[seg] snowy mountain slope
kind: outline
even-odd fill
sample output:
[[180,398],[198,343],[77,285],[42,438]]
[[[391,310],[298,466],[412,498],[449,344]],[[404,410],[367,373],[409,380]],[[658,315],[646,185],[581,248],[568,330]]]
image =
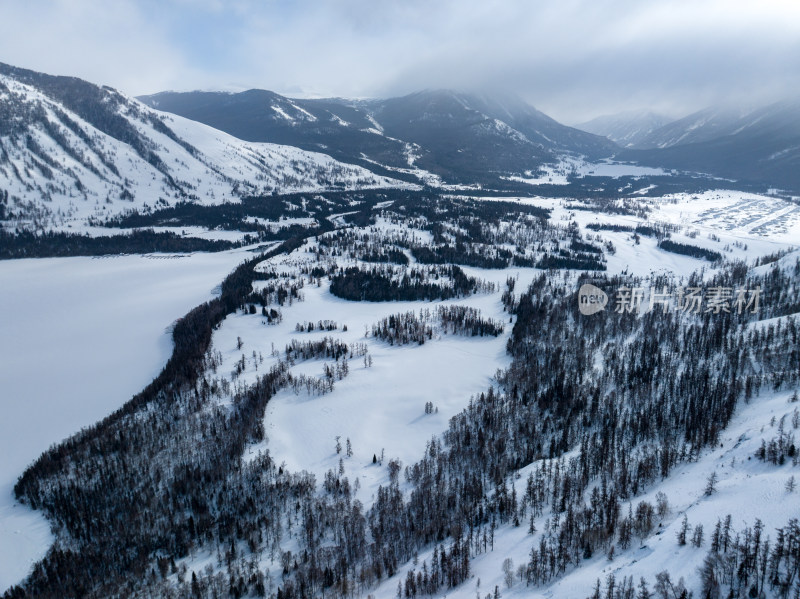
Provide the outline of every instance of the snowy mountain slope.
[[599,137],[562,125],[516,97],[478,95],[461,93],[449,90],[428,90],[401,97],[363,103],[365,107],[382,126],[387,134],[415,144],[424,151],[417,162],[420,166],[455,182],[466,183],[490,177],[495,173],[520,173],[557,160],[558,156],[565,154],[581,155],[592,159],[610,156],[616,148],[614,144]]
[[708,109],[667,125],[653,132],[635,148],[619,153],[618,158],[648,165],[710,174],[738,181],[751,182],[796,192],[800,189],[800,105],[797,100],[788,100],[753,110],[741,111]]
[[[252,90],[237,94],[196,92],[184,93],[163,93],[141,98],[148,105],[201,121],[247,140],[287,143],[308,149],[322,149],[339,159],[366,166],[376,172],[411,177],[414,181],[435,182],[431,174],[447,183],[467,184],[484,182],[497,184],[498,173],[520,173],[557,160],[558,156],[567,153],[594,158],[611,156],[617,146],[600,137],[562,125],[517,98],[460,93],[448,90],[429,90],[395,98],[362,101],[339,99],[309,100],[289,99],[264,90]],[[409,167],[424,171],[408,171]]]
[[639,111],[628,111],[611,115],[604,115],[574,126],[578,129],[606,137],[623,147],[637,147],[655,131],[660,129],[672,121],[670,118],[645,110]]
[[398,186],[399,182],[376,175],[360,167],[340,163],[326,155],[274,144],[248,143],[181,117],[164,115],[116,92],[75,79],[52,77],[0,64],[0,189],[2,199],[0,219],[37,225],[58,225],[71,218],[105,217],[133,208],[167,206],[179,200],[191,200],[206,204],[216,204],[249,195],[308,190],[341,189]]
[[141,98],[146,104],[208,124],[246,140],[285,143],[311,150],[321,150],[345,162],[359,164],[379,174],[434,186],[451,184],[519,189],[517,177],[539,172],[570,157],[594,162],[612,157],[644,165],[710,175],[752,184],[800,189],[795,177],[799,144],[797,106],[787,102],[756,110],[708,109],[673,122],[653,113],[643,112],[601,117],[576,128],[565,127],[516,97],[497,94],[474,94],[445,90],[427,90],[396,98],[365,100],[327,99],[323,100],[291,99],[261,89],[241,93],[169,92]]
[[723,108],[707,108],[682,118],[669,122],[655,128],[632,147],[639,149],[666,148],[671,146],[709,141],[730,134],[741,120],[747,117],[748,111],[743,109]]
[[[291,99],[266,90],[250,90],[242,93],[206,92],[165,92],[139,98],[142,102],[154,108],[204,123],[246,141],[286,144],[313,151],[322,151],[347,162],[364,165],[377,172],[381,165],[393,168],[408,167],[404,154],[405,143],[384,136],[380,126],[369,118],[365,112],[340,100],[311,100]],[[363,153],[372,163],[362,160]]]
[[[668,502],[668,513],[656,519],[653,532],[644,539],[637,539],[626,551],[617,547],[613,559],[604,553],[585,558],[555,583],[539,586],[528,585],[516,576],[516,569],[529,563],[531,546],[535,546],[540,533],[530,534],[527,526],[502,525],[495,533],[493,550],[473,558],[471,578],[457,588],[438,593],[433,596],[466,599],[493,594],[496,586],[504,598],[533,597],[538,599],[567,598],[581,599],[591,597],[598,579],[603,597],[611,574],[619,586],[625,576],[633,577],[635,587],[643,577],[652,593],[657,574],[667,570],[675,586],[681,579],[694,597],[701,597],[702,583],[700,569],[709,550],[711,536],[718,521],[733,515],[732,535],[741,534],[761,520],[764,536],[774,544],[777,529],[786,526],[790,519],[800,516],[797,490],[787,491],[787,483],[792,476],[799,480],[798,468],[790,462],[779,466],[758,461],[754,456],[762,441],[769,442],[776,434],[779,424],[783,420],[785,428],[796,434],[797,403],[791,403],[792,393],[768,394],[743,407],[723,435],[719,445],[630,502],[634,510],[639,502],[657,503],[657,493],[664,493]],[[420,569],[410,562],[372,593],[376,599],[396,599],[397,581],[406,579],[408,571]],[[718,483],[714,493],[707,497],[703,490],[711,473],[717,473]],[[677,537],[685,515],[689,526],[686,545],[679,545]],[[512,559],[514,573],[509,587],[502,567],[506,559]],[[690,541],[698,526],[704,531],[701,544],[696,548]],[[519,470],[518,488],[522,486],[532,467]],[[418,562],[431,562],[432,550],[419,555]],[[536,523],[539,530],[553,514],[549,512]]]

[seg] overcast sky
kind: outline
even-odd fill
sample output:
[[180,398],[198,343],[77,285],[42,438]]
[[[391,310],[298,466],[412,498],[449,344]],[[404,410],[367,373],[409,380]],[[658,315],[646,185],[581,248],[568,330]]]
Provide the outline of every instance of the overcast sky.
[[87,0],[0,0],[0,61],[47,72],[74,75],[137,95],[165,90],[265,88],[291,95],[383,96],[403,94],[425,88],[492,89],[515,92],[546,113],[568,123],[622,110],[648,108],[676,117],[719,102],[763,103],[785,95],[800,95],[800,0],[400,0]]

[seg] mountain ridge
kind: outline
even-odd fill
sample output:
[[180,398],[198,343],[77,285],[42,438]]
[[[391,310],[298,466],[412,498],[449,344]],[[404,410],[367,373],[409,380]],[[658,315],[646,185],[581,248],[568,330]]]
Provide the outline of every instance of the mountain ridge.
[[773,187],[800,192],[800,100],[790,99],[754,109],[743,110],[727,109],[706,109],[669,124],[654,132],[636,148],[626,149],[619,153],[618,158],[637,162],[646,165],[708,173],[717,176],[745,182],[759,182]]
[[[249,140],[288,143],[304,148],[329,152],[336,158],[350,163],[383,167],[394,173],[413,173],[420,168],[449,183],[497,183],[500,176],[534,170],[564,154],[582,155],[591,159],[610,157],[617,149],[615,144],[598,136],[562,125],[514,96],[499,97],[438,89],[429,89],[394,98],[351,100],[337,98],[319,99],[290,99],[265,90],[250,90],[238,93],[195,92],[185,93],[166,92],[139,98],[150,106],[200,121]],[[235,115],[230,110],[235,106],[240,112]]]
[[3,192],[2,219],[38,227],[75,218],[103,218],[132,209],[145,210],[185,200],[214,204],[246,195],[260,195],[283,192],[370,187],[395,187],[404,185],[356,166],[341,163],[324,154],[306,152],[296,148],[274,144],[249,143],[180,116],[163,114],[109,87],[98,86],[76,78],[50,76],[0,63],[0,188]]

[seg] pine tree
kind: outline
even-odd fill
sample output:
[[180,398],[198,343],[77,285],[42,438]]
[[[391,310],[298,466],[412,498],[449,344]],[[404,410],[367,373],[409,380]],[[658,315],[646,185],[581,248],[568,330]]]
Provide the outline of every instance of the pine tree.
[[687,537],[689,529],[688,520],[687,515],[684,515],[682,522],[677,534],[677,540],[679,546],[685,546],[687,542]]
[[719,552],[721,548],[721,535],[722,537],[721,529],[722,525],[721,520],[718,519],[712,536],[711,543],[711,551],[715,553]]
[[639,590],[637,594],[636,599],[651,599],[651,594],[649,591],[646,580],[642,577],[639,584]]
[[702,524],[697,524],[694,528],[692,539],[692,545],[696,548],[701,547],[704,539],[703,528]]
[[718,479],[716,472],[717,471],[713,471],[709,476],[707,480],[706,486],[704,490],[704,496],[711,496],[715,492]]
[[709,553],[705,558],[702,565],[699,570],[701,579],[702,599],[719,599],[720,595],[720,589],[716,573],[716,565],[719,558],[713,553]]

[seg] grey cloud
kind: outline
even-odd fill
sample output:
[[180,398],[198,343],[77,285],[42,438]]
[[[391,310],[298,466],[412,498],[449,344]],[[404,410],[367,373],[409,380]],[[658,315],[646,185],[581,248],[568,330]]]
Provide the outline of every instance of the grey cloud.
[[[148,0],[113,2],[34,0],[14,3],[0,30],[0,60],[17,61],[26,66],[72,73],[118,86],[129,93],[144,93],[166,88],[260,87],[281,91],[301,89],[326,95],[357,96],[402,94],[425,88],[493,89],[517,93],[547,113],[568,122],[625,109],[648,107],[677,116],[716,102],[763,102],[794,93],[800,82],[800,4],[785,0],[767,0],[757,3],[734,0],[614,0],[610,1],[462,0],[379,2],[372,0],[342,0],[327,2],[272,0],[263,1],[175,0],[165,5]],[[213,61],[202,44],[224,18],[227,37],[214,46]],[[63,42],[56,59],[43,42],[49,36]],[[181,15],[191,16],[195,30],[180,27]],[[125,35],[108,35],[115,28],[123,28]]]

